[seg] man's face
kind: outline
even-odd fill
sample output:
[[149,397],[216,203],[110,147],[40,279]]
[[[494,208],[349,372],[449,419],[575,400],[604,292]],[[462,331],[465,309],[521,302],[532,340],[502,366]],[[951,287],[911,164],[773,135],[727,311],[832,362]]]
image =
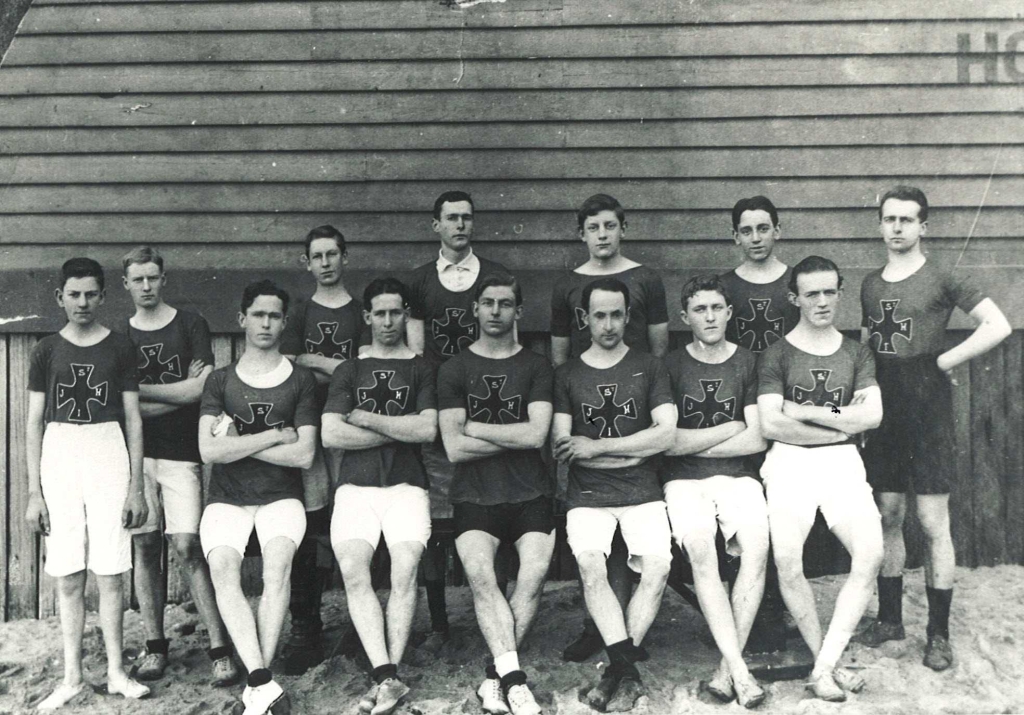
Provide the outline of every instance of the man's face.
[[306,263],[307,270],[313,275],[319,285],[328,286],[336,285],[342,278],[342,268],[347,262],[347,256],[341,251],[336,240],[332,238],[316,238],[310,243],[309,254]]
[[888,249],[897,253],[905,253],[917,247],[921,238],[926,234],[927,222],[922,222],[919,217],[921,207],[917,202],[890,198],[882,206],[880,223],[882,236]]
[[509,333],[513,330],[515,323],[522,315],[522,306],[517,306],[514,290],[511,286],[490,286],[483,291],[478,301],[474,303],[474,314],[478,320],[482,331],[493,337],[500,337]]
[[105,291],[101,289],[98,280],[92,276],[81,278],[69,278],[62,289],[56,291],[57,302],[65,311],[68,321],[85,328],[96,320],[96,310],[103,304],[105,297]]
[[153,262],[146,263],[134,263],[128,266],[127,271],[123,279],[123,284],[129,292],[136,307],[141,308],[154,308],[161,302],[162,290],[166,283],[166,276],[157,264]]
[[371,299],[370,309],[364,312],[364,321],[371,327],[372,337],[374,344],[390,347],[400,344],[404,337],[408,310],[403,306],[402,295],[390,293],[383,293]]
[[765,261],[771,256],[775,243],[780,236],[780,227],[773,224],[769,213],[764,210],[747,210],[742,213],[737,228],[733,231],[734,240],[743,251],[747,260],[757,262]]
[[441,207],[440,218],[433,220],[432,226],[434,231],[439,235],[442,245],[453,252],[461,252],[467,249],[472,238],[473,228],[473,208],[469,201],[457,201],[455,202],[444,202]]
[[624,336],[625,327],[628,322],[628,314],[624,295],[617,291],[594,290],[591,294],[587,319],[593,342],[603,348],[610,350],[616,347],[622,340]]
[[791,302],[800,309],[801,319],[816,327],[822,328],[833,324],[841,295],[841,291],[839,287],[839,277],[835,271],[821,271],[810,273],[801,273],[797,278],[798,295],[789,294]]
[[724,297],[719,291],[709,290],[700,290],[688,300],[687,308],[681,312],[683,322],[691,328],[696,338],[707,345],[714,345],[724,340],[726,326],[732,314],[732,308],[728,306]]
[[271,349],[278,345],[286,320],[283,303],[279,297],[271,295],[259,295],[244,313],[239,313],[238,318],[240,327],[244,329],[248,344],[264,350]]
[[592,216],[586,217],[581,232],[581,238],[586,244],[591,257],[595,258],[606,259],[614,257],[619,253],[621,240],[624,236],[624,227],[613,210],[604,210]]

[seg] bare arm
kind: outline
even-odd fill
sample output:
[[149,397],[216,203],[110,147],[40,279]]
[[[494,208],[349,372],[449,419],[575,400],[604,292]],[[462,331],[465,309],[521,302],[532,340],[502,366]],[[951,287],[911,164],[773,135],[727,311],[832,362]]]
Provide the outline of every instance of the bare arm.
[[757,405],[749,405],[744,408],[744,418],[745,428],[738,434],[714,446],[697,453],[698,457],[716,458],[737,457],[760,453],[767,449],[767,443],[761,432],[759,415]]
[[352,425],[346,420],[346,416],[336,413],[323,413],[322,418],[322,439],[324,447],[352,450],[367,449],[377,447],[393,442],[391,438],[377,432]]
[[758,409],[762,434],[765,439],[776,440],[793,445],[808,446],[834,444],[847,440],[847,435],[838,430],[807,424],[783,414],[783,396],[778,393],[758,396]]
[[318,378],[323,377],[330,377],[338,366],[344,362],[344,359],[337,359],[315,354],[304,353],[293,358],[294,362],[297,364],[311,369]]
[[970,336],[961,343],[937,357],[937,366],[947,373],[957,366],[989,351],[1011,334],[1012,330],[1003,312],[990,298],[986,298],[973,309],[969,315],[976,322],[976,327]]
[[214,369],[212,365],[205,365],[197,376],[170,384],[140,385],[139,396],[142,403],[159,403],[179,406],[199,402],[202,396],[205,383],[207,378]]
[[571,349],[571,339],[567,337],[551,336],[551,356],[552,364],[556,367],[560,366],[568,361]]
[[318,430],[315,426],[308,425],[297,428],[298,440],[279,444],[264,449],[252,455],[255,459],[279,466],[306,469],[310,468],[314,461]]
[[464,431],[466,423],[466,412],[463,407],[443,409],[439,414],[439,420],[442,439],[449,459],[452,463],[460,463],[472,461],[504,452],[505,448],[488,441],[467,436]]
[[141,415],[144,419],[148,419],[162,416],[173,412],[177,410],[179,406],[171,404],[158,402],[140,402],[140,411]]
[[407,443],[426,443],[433,442],[437,435],[437,409],[426,409],[417,414],[396,416],[382,415],[359,409],[354,409],[348,416],[347,422],[351,425],[374,431],[396,441]]
[[410,318],[406,324],[406,334],[408,347],[415,353],[419,355],[424,355],[425,345],[425,324],[423,320]]
[[677,410],[674,403],[666,403],[651,410],[652,426],[626,437],[599,439],[595,440],[579,435],[563,438],[554,444],[554,455],[558,460],[571,462],[593,459],[606,456],[641,458],[648,457],[661,453],[672,446],[677,420]]
[[849,435],[857,434],[878,427],[881,422],[883,412],[882,407],[881,391],[876,385],[855,392],[855,397],[851,404],[835,410],[831,407],[825,406],[801,405],[791,401],[785,401],[783,405],[783,414],[804,423],[826,427],[844,432]]
[[535,401],[528,404],[528,418],[527,422],[505,425],[499,425],[470,421],[466,422],[463,432],[468,437],[487,441],[505,449],[539,449],[544,445],[550,427],[553,408],[550,402]]
[[667,354],[669,346],[669,327],[667,322],[653,325],[648,325],[647,331],[651,352],[656,358],[662,358]]
[[722,443],[743,432],[746,426],[740,421],[732,421],[706,428],[692,429],[677,428],[674,432],[674,443],[665,453],[668,456],[680,456],[697,454]]
[[45,393],[30,391],[28,405],[26,427],[26,452],[27,460],[26,469],[28,477],[29,495],[25,518],[34,530],[43,534],[48,534],[50,529],[49,516],[41,490],[40,474],[41,450],[44,429]]
[[148,507],[144,497],[142,420],[139,408],[139,392],[126,391],[121,394],[125,419],[125,432],[130,468],[130,482],[122,514],[122,524],[127,528],[136,528],[145,523],[148,513]]
[[211,464],[223,464],[235,462],[255,454],[263,450],[280,444],[294,435],[294,429],[290,435],[287,430],[266,430],[260,433],[240,436],[235,433],[217,437],[212,434],[212,430],[219,418],[211,415],[202,415],[199,421],[199,450],[204,463]]

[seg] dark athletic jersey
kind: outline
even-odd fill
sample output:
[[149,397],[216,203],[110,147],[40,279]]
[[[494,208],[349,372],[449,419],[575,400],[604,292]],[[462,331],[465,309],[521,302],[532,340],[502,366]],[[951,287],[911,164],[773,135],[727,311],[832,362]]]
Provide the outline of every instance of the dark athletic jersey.
[[[662,362],[652,356],[631,349],[617,365],[603,369],[592,368],[577,357],[556,369],[554,412],[572,415],[572,435],[582,435],[593,439],[625,437],[647,429],[652,423],[650,413],[656,407],[674,402],[667,372]],[[656,459],[649,458],[635,466],[610,469],[570,465],[567,501],[569,508],[580,507],[629,506],[662,499]]]
[[[683,429],[701,429],[734,421],[744,421],[744,407],[756,405],[757,389],[757,357],[752,353],[739,346],[729,359],[719,364],[709,364],[698,361],[684,348],[670,353],[665,359],[678,412],[677,427]],[[662,483],[676,479],[701,479],[718,475],[737,476],[756,476],[748,457],[708,458],[689,455],[662,458],[660,474]]]
[[[324,412],[346,415],[357,409],[389,416],[413,415],[437,407],[434,371],[424,358],[417,356],[411,359],[383,359],[369,357],[347,361],[334,370]],[[386,487],[407,483],[427,490],[429,482],[421,459],[419,445],[395,441],[381,446],[364,449],[345,449],[340,472],[340,483],[371,487]]]
[[946,328],[954,307],[959,307],[967,314],[986,298],[974,281],[962,273],[954,274],[927,261],[915,273],[900,281],[892,282],[882,279],[882,268],[872,272],[864,279],[861,289],[862,324],[870,334],[869,343],[880,361],[943,353]]
[[570,338],[570,357],[578,357],[591,346],[591,338],[586,319],[587,315],[582,306],[582,293],[586,285],[601,278],[610,277],[620,280],[628,287],[630,295],[630,319],[625,329],[624,342],[638,352],[650,353],[648,326],[669,322],[663,282],[657,272],[645,266],[637,266],[615,274],[606,275],[583,275],[574,271],[566,273],[556,283],[552,293],[551,306],[551,332],[553,336]]
[[[178,309],[173,319],[165,326],[157,330],[140,330],[127,323],[126,332],[136,349],[140,385],[172,384],[187,379],[189,366],[194,359],[202,360],[205,365],[214,366],[209,327],[206,320],[199,315]],[[143,420],[144,453],[146,457],[197,463],[201,461],[198,444],[199,401],[181,406],[168,414]]]
[[479,326],[472,309],[476,287],[485,276],[492,273],[511,273],[504,266],[477,256],[480,263],[480,271],[475,281],[467,290],[460,292],[449,291],[441,284],[437,271],[436,260],[414,269],[409,281],[411,313],[412,318],[424,321],[424,355],[435,367],[462,351],[479,337]]
[[[552,402],[553,371],[545,358],[525,348],[511,357],[503,359],[491,359],[466,350],[442,365],[438,374],[438,400],[440,409],[465,408],[467,420],[491,424],[512,424],[528,422],[528,404],[535,402]],[[521,503],[543,496],[554,495],[554,483],[538,449],[508,450],[492,456],[456,465],[449,501],[486,505]]]
[[[324,357],[347,360],[357,356],[359,345],[369,344],[368,328],[363,320],[361,303],[354,299],[340,308],[328,308],[309,298],[300,300],[289,310],[288,320],[282,335],[280,353],[287,355],[316,354]],[[317,393],[322,406],[327,397],[327,385],[318,382]]]
[[123,392],[138,392],[138,384],[134,349],[128,338],[112,331],[108,336],[95,345],[84,347],[73,344],[58,333],[43,338],[33,349],[30,362],[28,390],[46,394],[44,423],[93,424],[107,422],[124,423]]
[[792,268],[787,268],[783,275],[775,281],[765,284],[752,283],[738,276],[735,270],[722,274],[720,278],[729,294],[733,305],[733,314],[727,326],[726,336],[729,341],[736,343],[756,354],[760,354],[768,347],[796,327],[800,317],[799,309],[788,300],[789,284]]
[[[315,393],[316,381],[311,371],[296,364],[287,379],[279,385],[269,388],[255,388],[240,380],[234,363],[214,371],[206,381],[199,414],[216,416],[225,413],[231,417],[240,437],[279,427],[319,426],[319,411]],[[264,505],[283,499],[304,499],[301,469],[278,466],[248,456],[235,462],[214,465],[209,488],[208,503],[224,503],[242,506]]]
[[839,349],[833,354],[826,356],[816,356],[799,349],[786,340],[780,340],[769,348],[760,358],[758,368],[758,395],[781,394],[787,400],[802,404],[840,408],[849,404],[857,391],[877,385],[874,358],[869,347],[844,336]]

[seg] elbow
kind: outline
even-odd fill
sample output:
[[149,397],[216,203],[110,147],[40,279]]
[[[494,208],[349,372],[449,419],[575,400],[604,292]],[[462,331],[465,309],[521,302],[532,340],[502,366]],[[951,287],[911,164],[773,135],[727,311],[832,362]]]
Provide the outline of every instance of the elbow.
[[418,441],[422,443],[431,443],[437,440],[438,428],[436,423],[430,423],[423,429]]
[[782,439],[781,433],[771,419],[763,419],[760,428],[761,439],[766,443],[766,449],[767,447],[767,441]]
[[301,469],[310,469],[313,465],[315,458],[315,449],[311,448],[299,455],[298,459],[296,460],[297,464],[295,466]]
[[658,453],[667,451],[671,449],[675,446],[675,425],[668,424],[657,428],[657,440],[655,446]]

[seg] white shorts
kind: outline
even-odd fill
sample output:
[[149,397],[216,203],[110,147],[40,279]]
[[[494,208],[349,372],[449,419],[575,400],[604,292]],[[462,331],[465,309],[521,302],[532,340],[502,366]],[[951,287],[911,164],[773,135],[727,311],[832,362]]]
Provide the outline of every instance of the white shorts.
[[376,549],[382,533],[388,545],[409,541],[420,542],[425,548],[431,534],[430,499],[426,490],[409,484],[401,484],[388,487],[366,487],[347,484],[339,487],[335,495],[335,504],[331,522],[331,542],[334,547],[347,540],[364,540]]
[[761,470],[766,489],[769,520],[794,520],[808,531],[813,524],[818,509],[831,529],[846,522],[880,518],[859,452],[854,444],[834,445],[810,448],[775,442],[768,452]]
[[302,540],[306,529],[305,509],[299,499],[282,499],[266,505],[256,506],[240,506],[221,503],[209,504],[204,510],[200,526],[200,536],[203,552],[206,557],[217,547],[226,546],[234,548],[242,557],[254,527],[262,550],[275,537],[287,537],[298,547]]
[[755,479],[747,476],[735,477],[723,475],[717,475],[697,480],[672,480],[664,485],[665,499],[673,536],[681,547],[686,538],[694,534],[709,534],[714,537],[716,530],[720,528],[725,540],[727,553],[733,556],[741,555],[742,550],[735,537],[740,526],[760,526],[767,534],[768,524],[767,509],[762,485]]
[[600,551],[607,557],[610,552],[616,526],[620,526],[629,554],[629,566],[635,571],[640,572],[639,557],[652,556],[671,561],[671,533],[664,500],[637,505],[620,507],[576,507],[568,511],[566,526],[568,542],[575,558],[588,551]]
[[140,527],[131,531],[132,535],[159,532],[163,526],[163,534],[198,534],[200,520],[202,512],[202,477],[200,465],[192,462],[150,458],[144,458],[145,493],[148,509],[147,521]]
[[88,569],[98,575],[116,575],[131,569],[131,536],[121,520],[130,481],[130,462],[123,432],[117,422],[76,425],[52,422],[46,426],[42,443],[40,467],[41,488],[50,519],[50,533],[45,539],[45,572],[54,577],[67,576]]

